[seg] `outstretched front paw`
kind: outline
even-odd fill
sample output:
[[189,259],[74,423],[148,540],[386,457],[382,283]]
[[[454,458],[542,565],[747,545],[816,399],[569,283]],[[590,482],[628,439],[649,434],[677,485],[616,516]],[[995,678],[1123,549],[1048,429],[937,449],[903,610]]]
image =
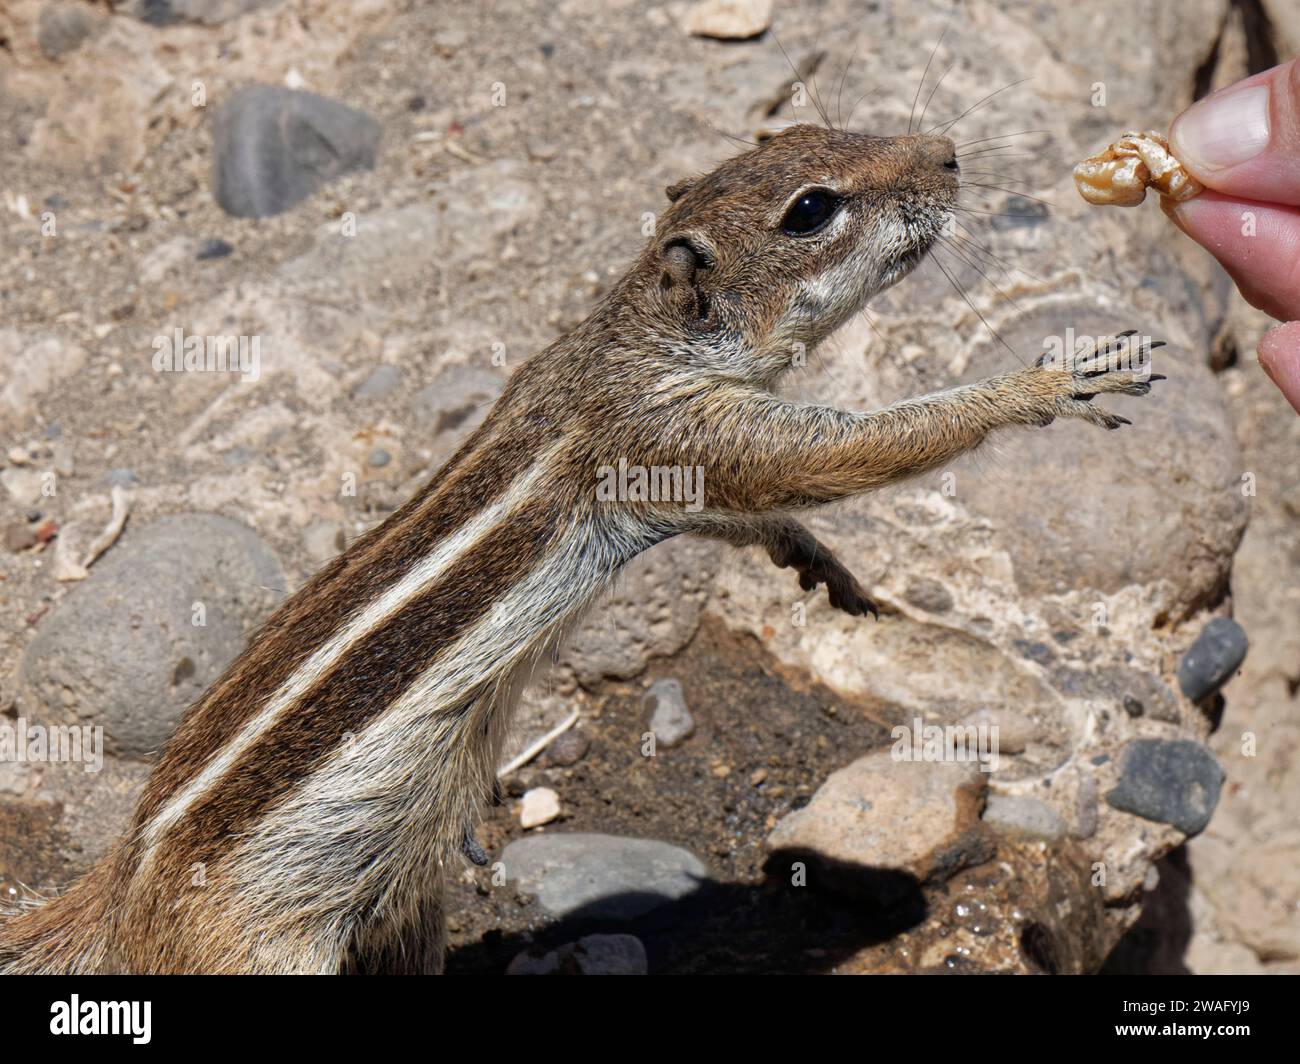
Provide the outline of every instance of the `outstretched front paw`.
[[1132,422],[1093,404],[1092,400],[1099,394],[1110,393],[1144,396],[1150,391],[1152,383],[1167,378],[1150,372],[1150,353],[1165,343],[1138,336],[1135,329],[1113,336],[1085,340],[1070,354],[1048,351],[1043,353],[1036,362],[1036,367],[1059,376],[1057,394],[1052,416],[1071,417],[1089,421],[1107,429],[1115,429]]
[[826,585],[830,604],[834,608],[855,616],[864,616],[868,613],[879,620],[878,607],[867,595],[851,573],[838,560],[833,553],[804,528],[796,524],[790,533],[769,549],[769,553],[776,566],[794,568],[799,576],[800,587],[806,591],[814,591],[820,583]]

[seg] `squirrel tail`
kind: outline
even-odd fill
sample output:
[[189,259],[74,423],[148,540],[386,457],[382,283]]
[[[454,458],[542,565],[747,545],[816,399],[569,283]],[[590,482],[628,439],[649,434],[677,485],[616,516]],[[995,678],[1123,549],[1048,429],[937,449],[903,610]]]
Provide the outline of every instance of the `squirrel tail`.
[[106,915],[108,907],[104,890],[104,868],[102,864],[76,882],[68,891],[46,902],[24,902],[0,908],[0,974],[94,974],[104,971],[107,957]]

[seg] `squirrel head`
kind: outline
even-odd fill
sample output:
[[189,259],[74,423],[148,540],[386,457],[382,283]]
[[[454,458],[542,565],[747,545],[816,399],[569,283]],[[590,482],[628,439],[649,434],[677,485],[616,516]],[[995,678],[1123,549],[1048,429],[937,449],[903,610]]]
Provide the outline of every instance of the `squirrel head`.
[[866,301],[907,274],[927,252],[950,217],[958,189],[958,165],[951,139],[925,134],[883,137],[797,124],[703,176],[673,185],[667,191],[671,206],[658,221],[656,235],[643,254],[638,271],[666,334],[721,370],[766,383],[794,362],[801,348],[817,343],[865,305]]

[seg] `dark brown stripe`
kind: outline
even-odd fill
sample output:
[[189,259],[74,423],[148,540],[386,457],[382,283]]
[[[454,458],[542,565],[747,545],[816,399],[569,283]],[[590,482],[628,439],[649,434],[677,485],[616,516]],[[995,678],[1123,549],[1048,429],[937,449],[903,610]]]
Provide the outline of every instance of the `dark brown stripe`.
[[136,810],[134,824],[137,832],[144,828],[187,781],[193,778],[310,656],[376,596],[398,580],[443,539],[498,499],[545,447],[547,431],[540,425],[512,419],[503,411],[504,399],[462,448],[416,497],[331,562],[274,614],[251,639],[248,648],[184,716],[175,734],[168,740]]
[[544,497],[524,504],[514,517],[462,555],[434,586],[390,617],[388,621],[361,639],[204,794],[199,796],[170,834],[166,844],[183,854],[186,862],[215,860],[229,835],[245,831],[336,751],[348,733],[356,734],[397,699],[439,656],[538,564],[554,541],[562,508]]

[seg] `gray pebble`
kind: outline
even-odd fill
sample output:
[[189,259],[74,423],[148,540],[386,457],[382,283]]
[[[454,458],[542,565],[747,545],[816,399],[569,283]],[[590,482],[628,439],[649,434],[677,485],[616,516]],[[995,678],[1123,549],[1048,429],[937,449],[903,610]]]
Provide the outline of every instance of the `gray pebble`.
[[1215,618],[1209,622],[1183,657],[1177,669],[1178,683],[1184,694],[1193,701],[1198,701],[1218,691],[1236,672],[1245,658],[1248,648],[1248,640],[1243,628],[1231,618]]
[[221,238],[212,238],[204,241],[197,252],[196,259],[201,262],[229,256],[234,250],[234,246]]
[[43,54],[50,59],[57,60],[77,49],[85,40],[104,27],[104,20],[97,10],[91,15],[92,9],[87,5],[76,3],[49,3],[41,11],[37,26],[37,44]]
[[649,729],[654,733],[656,744],[669,748],[679,745],[694,733],[695,722],[686,704],[680,682],[673,678],[660,678],[652,684],[645,697],[646,707],[651,710]]
[[362,383],[353,390],[353,397],[359,399],[381,398],[392,394],[401,385],[402,375],[398,366],[384,364],[375,366]]
[[1048,804],[1034,798],[1018,796],[990,795],[982,817],[984,821],[1002,829],[1049,839],[1059,839],[1065,834],[1065,824],[1055,808]]
[[1113,808],[1155,821],[1170,824],[1188,836],[1196,835],[1207,825],[1217,804],[1224,775],[1222,767],[1206,748],[1191,740],[1168,740],[1144,739],[1128,743],[1122,756],[1120,782],[1104,798]]
[[391,455],[387,451],[380,448],[375,448],[370,453],[368,457],[368,463],[371,467],[380,468],[389,464],[391,460]]
[[574,915],[594,919],[630,920],[695,892],[707,876],[707,869],[694,854],[665,842],[599,834],[573,833],[533,835],[510,843],[501,854],[507,878],[528,894],[534,895],[548,915],[559,917]]
[[308,92],[267,85],[250,85],[235,92],[219,109],[213,123],[214,195],[225,212],[240,217],[264,217],[280,213],[301,201],[329,180],[349,171],[374,168],[381,128],[373,117],[333,100]]
[[568,943],[537,958],[525,951],[515,957],[507,968],[506,975],[644,975],[648,973],[648,961],[644,945],[636,936],[624,934],[598,934],[584,937],[575,943]]
[[567,767],[577,763],[585,756],[590,746],[590,739],[582,729],[572,729],[563,733],[553,741],[543,754],[542,765],[549,767]]
[[929,613],[940,614],[950,611],[953,607],[954,601],[949,591],[936,581],[928,578],[917,578],[910,582],[904,594],[904,598],[910,604]]

